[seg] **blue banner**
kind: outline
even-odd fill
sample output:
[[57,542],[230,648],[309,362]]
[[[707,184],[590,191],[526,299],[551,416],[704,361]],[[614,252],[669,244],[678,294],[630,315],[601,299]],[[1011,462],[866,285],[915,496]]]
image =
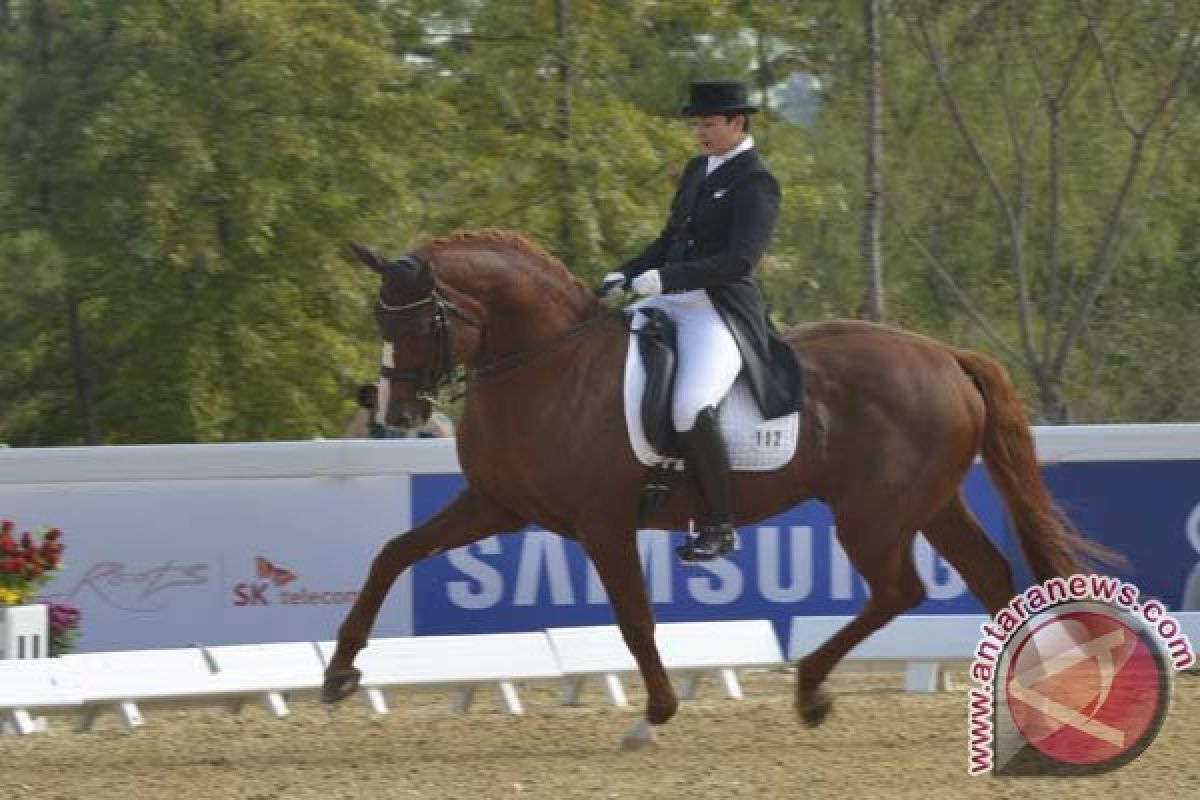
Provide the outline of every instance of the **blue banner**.
[[[739,550],[729,558],[701,566],[682,564],[673,553],[683,534],[645,531],[638,535],[644,573],[657,619],[663,622],[699,620],[765,618],[773,621],[782,638],[792,615],[849,615],[859,611],[868,592],[838,543],[830,513],[824,505],[812,501],[741,530]],[[425,561],[413,568],[414,633],[425,635],[537,630],[557,626],[611,624],[614,618],[598,578],[577,543],[534,528],[518,534],[499,535]],[[1200,533],[1187,527],[1200,527],[1200,461],[1065,463],[1045,468],[1044,475],[1060,505],[1088,537],[1112,547],[1129,559],[1128,567],[1104,570],[1133,582],[1174,609],[1180,609],[1189,579],[1198,584],[1193,594],[1199,595]],[[917,613],[971,613],[983,611],[955,571],[920,537],[913,552],[929,596]],[[969,506],[1014,568],[1019,591],[1031,578],[997,496],[981,466],[975,466],[965,485]],[[461,474],[412,476],[413,522],[419,525],[445,506],[465,485]]]
[[[1200,465],[1200,461],[1163,461],[1155,462],[1098,462],[1063,464],[1043,469],[1046,481],[1062,509],[1085,535],[1114,549],[1129,560],[1128,567],[1107,570],[1138,586],[1144,595],[1156,597],[1173,610],[1200,610],[1196,603],[1200,589],[1197,568],[1200,563]],[[1192,602],[1187,602],[1189,580],[1192,585]]]

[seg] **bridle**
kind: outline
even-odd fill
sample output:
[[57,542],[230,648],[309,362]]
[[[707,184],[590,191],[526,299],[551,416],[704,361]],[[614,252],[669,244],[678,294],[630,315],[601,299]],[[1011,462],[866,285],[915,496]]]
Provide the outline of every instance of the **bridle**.
[[[454,316],[482,331],[482,323],[459,307],[440,290],[435,278],[430,294],[420,299],[403,305],[390,305],[384,300],[381,288],[377,296],[375,315],[386,340],[390,340],[388,327],[416,318],[426,307],[432,306],[431,326],[434,343],[433,357],[423,366],[404,368],[381,364],[381,376],[389,380],[401,380],[412,384],[418,396],[429,397],[455,381],[453,330],[449,321],[449,316]],[[432,264],[414,253],[398,259],[398,264],[406,264],[418,273],[428,270],[429,274],[434,275]]]
[[534,360],[581,336],[608,319],[623,316],[623,311],[617,309],[589,318],[575,325],[553,340],[537,348],[506,354],[484,365],[458,373],[454,363],[453,330],[448,319],[452,315],[483,332],[483,323],[459,307],[440,290],[432,262],[414,254],[409,254],[398,259],[397,264],[406,265],[418,273],[427,272],[433,277],[432,288],[428,295],[410,303],[396,306],[388,304],[379,292],[375,313],[386,341],[391,341],[386,328],[393,323],[398,324],[414,318],[428,307],[432,308],[431,324],[435,351],[427,364],[418,367],[400,368],[385,364],[381,366],[381,377],[390,380],[401,380],[412,384],[418,396],[433,401],[433,395],[444,387],[458,383],[460,388],[450,400],[460,399],[469,387],[477,386]]

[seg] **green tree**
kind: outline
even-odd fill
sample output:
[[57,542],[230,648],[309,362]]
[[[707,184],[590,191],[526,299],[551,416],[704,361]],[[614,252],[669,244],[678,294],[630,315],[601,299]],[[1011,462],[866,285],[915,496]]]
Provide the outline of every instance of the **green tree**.
[[[1043,418],[1065,422],[1069,416],[1065,385],[1069,361],[1101,296],[1108,288],[1131,242],[1139,238],[1146,208],[1169,162],[1182,111],[1184,89],[1197,72],[1197,10],[1192,3],[1096,4],[1081,1],[1073,4],[994,3],[966,10],[936,4],[905,2],[900,6],[911,44],[926,62],[941,105],[938,109],[920,108],[928,123],[950,126],[956,132],[958,157],[926,179],[956,206],[906,221],[910,242],[992,343],[1027,372],[1034,384]],[[930,230],[953,224],[964,208],[994,220],[993,235],[980,251],[963,257],[956,234],[949,249],[931,241]],[[1002,265],[1008,276],[1000,285],[986,264]],[[926,167],[935,163],[927,157],[914,160]],[[934,140],[912,138],[919,148]]]
[[[375,365],[365,351],[367,281],[345,263],[339,252],[354,234],[390,229],[402,237],[408,202],[402,190],[415,155],[396,135],[436,113],[435,103],[402,90],[406,70],[386,49],[387,30],[370,4],[294,3],[278,0],[198,3],[135,2],[96,5],[36,0],[21,8],[4,53],[15,78],[6,101],[6,147],[22,156],[6,165],[4,280],[14,286],[32,268],[51,277],[28,288],[23,299],[38,322],[24,377],[3,388],[37,411],[9,424],[12,441],[180,441],[309,436],[338,427],[349,384]],[[58,374],[71,351],[79,407],[69,414],[60,387],[35,380],[37,374]]]
[[[694,150],[678,110],[688,80],[728,75],[749,81],[764,106],[753,130],[785,192],[776,239],[759,271],[777,323],[870,314],[863,245],[882,264],[890,320],[1003,356],[1052,419],[1166,419],[1199,414],[1192,391],[1200,372],[1170,336],[1200,331],[1197,158],[1196,5],[1193,0],[939,3],[914,0],[683,0],[666,4],[649,0],[311,0],[125,0],[11,0],[0,5],[0,322],[0,438],[18,444],[292,438],[339,431],[350,410],[350,387],[376,372],[371,277],[342,258],[346,240],[361,237],[395,254],[458,227],[502,227],[525,232],[591,281],[644,246],[660,229],[679,169]],[[863,143],[872,18],[883,43],[885,214],[871,208]]]

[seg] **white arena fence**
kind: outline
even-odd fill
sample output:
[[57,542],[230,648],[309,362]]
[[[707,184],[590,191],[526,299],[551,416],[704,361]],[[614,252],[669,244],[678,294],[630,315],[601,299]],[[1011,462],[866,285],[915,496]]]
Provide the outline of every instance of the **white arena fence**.
[[[102,712],[113,712],[128,731],[143,726],[142,708],[226,708],[237,714],[248,703],[257,703],[278,720],[287,717],[289,699],[316,697],[333,642],[293,643],[82,654],[55,659],[0,660],[0,720],[6,733],[28,734],[49,729],[44,714],[73,716],[75,731],[88,731]],[[582,683],[591,677],[602,681],[609,701],[618,707],[628,706],[622,679],[638,671],[616,627],[594,626],[528,633],[374,639],[356,660],[364,675],[360,694],[373,714],[389,713],[384,690],[438,688],[455,692],[454,711],[466,712],[481,689],[494,688],[500,708],[511,715],[524,713],[518,686],[530,683],[560,682],[563,704],[580,704]],[[665,666],[684,698],[694,697],[701,677],[714,677],[727,698],[742,698],[738,674],[745,670],[779,668],[788,664],[769,620],[659,624],[656,635]],[[972,660],[988,616],[902,616],[849,653],[848,666],[869,662],[907,666],[906,690],[926,692],[944,688],[943,668]],[[848,622],[849,618],[795,617],[791,628],[788,659],[801,658]],[[1174,615],[1191,642],[1200,642],[1200,613],[1188,612]]]
[[[239,711],[249,703],[259,704],[276,719],[287,717],[290,697],[316,697],[335,643],[329,641],[130,651],[0,661],[0,716],[7,731],[26,735],[47,727],[36,715],[51,712],[73,716],[75,731],[88,731],[101,713],[113,712],[128,731],[144,725],[143,709],[215,707]],[[564,704],[579,704],[581,682],[588,677],[602,677],[613,704],[627,705],[621,679],[638,671],[615,625],[543,632],[373,639],[355,661],[363,673],[360,694],[373,714],[389,713],[384,689],[449,689],[455,693],[454,711],[467,711],[481,689],[494,688],[500,707],[509,714],[524,713],[517,685],[532,682],[562,683]],[[655,634],[668,672],[684,685],[684,696],[694,695],[701,676],[713,674],[727,697],[741,698],[738,670],[782,666],[783,654],[771,624],[765,620],[660,624]]]

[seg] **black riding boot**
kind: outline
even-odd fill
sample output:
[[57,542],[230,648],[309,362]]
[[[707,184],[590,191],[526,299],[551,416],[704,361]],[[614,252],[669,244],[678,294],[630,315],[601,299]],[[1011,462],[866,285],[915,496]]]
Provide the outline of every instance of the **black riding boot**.
[[698,535],[676,550],[679,557],[686,562],[707,561],[732,553],[736,543],[736,532],[733,526],[733,503],[729,457],[717,425],[716,409],[710,406],[699,413],[692,430],[678,435],[688,466],[694,470],[696,482],[700,492],[705,519]]

